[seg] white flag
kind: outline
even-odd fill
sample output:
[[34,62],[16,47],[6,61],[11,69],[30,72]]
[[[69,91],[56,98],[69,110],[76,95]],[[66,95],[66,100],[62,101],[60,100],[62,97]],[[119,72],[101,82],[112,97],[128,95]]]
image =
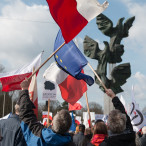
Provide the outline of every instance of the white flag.
[[146,120],[144,116],[140,110],[138,104],[136,102],[134,95],[134,88],[132,87],[131,99],[132,101],[130,105],[130,116],[131,122],[133,126],[134,131],[138,132],[145,124],[146,126]]

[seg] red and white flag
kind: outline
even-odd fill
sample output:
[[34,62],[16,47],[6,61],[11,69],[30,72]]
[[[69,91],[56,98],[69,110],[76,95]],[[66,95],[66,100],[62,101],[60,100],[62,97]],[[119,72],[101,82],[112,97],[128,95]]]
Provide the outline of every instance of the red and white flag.
[[[47,126],[48,120],[48,111],[44,111],[42,112],[43,124],[45,126]],[[52,112],[50,112],[49,115],[49,120],[53,121],[52,120]]]
[[87,90],[87,86],[86,82],[85,82],[82,80],[78,80],[73,77],[62,70],[57,66],[55,62],[54,63],[53,62],[45,72],[43,76],[46,80],[52,81],[57,83],[60,89],[62,97],[64,100],[71,104],[75,104],[83,95]]
[[62,32],[62,34],[66,43],[70,42],[88,23],[90,21],[105,10],[108,6],[109,5],[107,1],[105,1],[101,6],[100,3],[96,0],[46,0],[49,6],[50,12],[53,18],[59,26]]
[[[85,127],[87,128],[91,127],[91,125],[89,117],[88,112],[83,112],[83,118]],[[95,112],[90,112],[91,122],[94,120],[95,122]]]
[[69,106],[69,111],[77,110],[81,110],[83,108],[81,104],[81,102],[77,101],[76,103],[72,105],[70,103]]
[[80,116],[76,116],[75,118],[75,122],[77,125],[81,124],[81,117]]
[[[42,114],[42,118],[48,118],[48,111],[43,111]],[[52,112],[49,112],[49,118],[52,122]]]
[[38,99],[37,86],[37,81],[36,74],[34,75],[33,76],[30,83],[29,88],[29,95],[32,102],[34,103],[35,107],[34,112],[38,118]]
[[27,78],[32,74],[33,70],[34,67],[35,70],[40,66],[41,62],[41,57],[42,53],[40,54],[30,63],[25,65],[21,68],[17,70],[10,72],[4,73],[0,73],[0,81],[2,84],[2,91],[7,92],[15,90],[21,90],[20,84],[27,76]]

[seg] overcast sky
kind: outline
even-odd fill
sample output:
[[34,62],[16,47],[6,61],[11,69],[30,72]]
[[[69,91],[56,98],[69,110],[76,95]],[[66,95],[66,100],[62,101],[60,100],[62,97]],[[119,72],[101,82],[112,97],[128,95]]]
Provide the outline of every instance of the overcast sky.
[[[49,12],[49,9],[45,0],[1,0],[0,3],[0,64],[2,64],[7,72],[19,68],[23,65],[30,62],[34,58],[44,49],[44,54],[42,59],[42,63],[53,51],[54,41],[59,28],[52,18]],[[142,110],[146,105],[146,56],[146,30],[145,26],[146,22],[145,16],[146,16],[146,0],[137,1],[139,0],[109,0],[109,7],[105,10],[104,14],[112,20],[115,26],[119,18],[124,17],[126,21],[129,17],[135,16],[136,18],[130,31],[128,38],[123,39],[122,44],[124,44],[125,52],[122,57],[123,61],[120,63],[130,62],[131,66],[132,75],[127,81],[127,83],[123,86],[124,92],[117,96],[123,95],[124,99],[128,102],[130,102],[131,90],[132,85],[134,85],[135,95],[136,100]],[[96,20],[94,19],[82,30],[76,38],[78,42],[80,51],[83,51],[83,42],[85,35],[89,36],[100,44],[100,48],[103,48],[103,41],[108,40],[109,42],[109,38],[103,35],[98,29],[96,24]],[[98,103],[103,107],[103,92],[99,89],[97,84],[93,84],[95,85],[88,87],[88,93],[89,102],[94,101]],[[40,71],[38,77],[38,84],[39,102],[43,102],[42,99],[43,78],[42,76],[45,70],[54,60],[53,57]],[[96,69],[98,62],[87,58],[91,65]],[[85,69],[85,73],[90,74],[93,78],[94,75],[88,66]],[[58,90],[57,98],[61,102],[63,101],[60,95],[60,91]],[[85,97],[83,96],[80,101],[85,104]],[[104,0],[101,0],[99,2],[103,4]]]

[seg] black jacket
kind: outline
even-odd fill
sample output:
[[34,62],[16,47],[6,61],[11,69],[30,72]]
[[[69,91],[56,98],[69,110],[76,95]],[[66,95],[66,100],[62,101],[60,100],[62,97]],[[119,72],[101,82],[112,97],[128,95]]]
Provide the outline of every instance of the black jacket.
[[146,134],[143,134],[141,138],[140,137],[141,145],[142,146],[146,146]]
[[119,99],[120,98],[116,97],[112,99],[113,104],[115,108],[116,109],[120,110],[122,113],[126,114],[127,121],[126,124],[126,129],[123,133],[119,134],[116,135],[116,134],[110,136],[103,141],[100,145],[101,146],[136,146],[135,143],[135,131],[134,133],[130,118],[125,111],[125,109],[123,105]]
[[0,142],[0,146],[26,146],[26,145],[22,132],[20,125],[19,116],[15,114],[13,115],[12,115],[7,119],[0,120],[0,134],[1,138]]
[[74,135],[73,138],[73,143],[77,146],[79,146],[79,142],[83,140],[85,136],[84,137],[84,133],[80,132],[79,133]]

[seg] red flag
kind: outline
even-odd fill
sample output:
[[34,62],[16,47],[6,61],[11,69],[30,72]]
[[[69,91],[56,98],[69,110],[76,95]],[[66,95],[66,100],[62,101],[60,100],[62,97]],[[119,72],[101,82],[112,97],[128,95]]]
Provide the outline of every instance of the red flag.
[[77,110],[81,110],[83,108],[81,104],[82,103],[78,101],[73,105],[69,104],[69,111]]
[[32,74],[33,70],[34,67],[35,70],[40,66],[41,62],[41,57],[42,53],[38,55],[31,63],[26,65],[19,69],[11,72],[5,73],[0,73],[0,81],[2,84],[2,91],[8,92],[10,91],[17,90],[21,90],[20,84],[25,78],[30,76]]
[[29,95],[32,102],[34,103],[35,107],[34,112],[38,118],[38,99],[37,86],[37,80],[36,75],[37,74],[33,75],[29,88]]
[[66,43],[70,42],[87,24],[90,21],[105,10],[108,6],[108,2],[104,2],[101,6],[97,0],[47,0],[47,2],[49,6],[50,12],[52,16],[61,29],[62,33],[63,36]]
[[45,72],[44,75],[43,75],[46,80],[52,81],[57,83],[60,89],[61,93],[63,99],[67,101],[67,102],[71,104],[75,104],[83,95],[83,93],[87,91],[87,86],[86,82],[85,82],[82,80],[78,80],[73,77],[70,75],[69,75],[58,67],[55,62],[54,63],[53,62]]
[[[43,110],[42,115],[43,120],[44,118],[48,118],[48,111],[44,111]],[[52,113],[50,111],[49,116],[49,118],[52,122]]]

